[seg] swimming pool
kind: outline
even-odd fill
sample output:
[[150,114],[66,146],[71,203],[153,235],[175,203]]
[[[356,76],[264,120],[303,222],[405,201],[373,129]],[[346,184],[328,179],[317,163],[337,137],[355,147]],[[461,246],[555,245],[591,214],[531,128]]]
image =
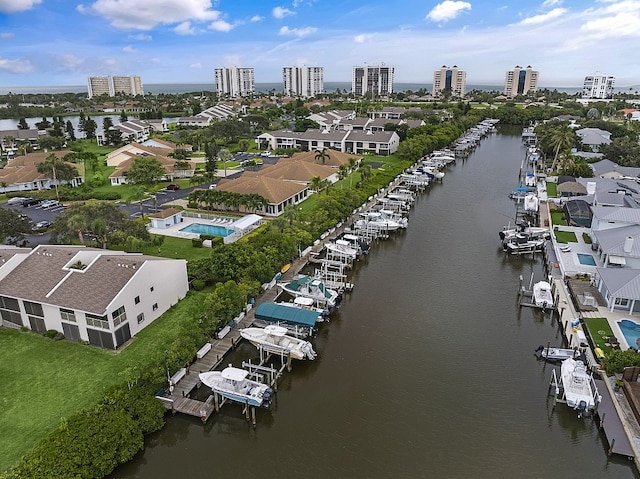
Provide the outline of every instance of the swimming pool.
[[579,259],[580,264],[585,265],[596,266],[596,262],[593,256],[589,254],[577,253],[578,261]]
[[197,223],[193,223],[179,230],[182,232],[201,234],[224,237],[228,236],[234,232],[233,230],[220,226],[216,225],[210,225]]
[[620,329],[624,336],[627,343],[630,347],[634,349],[638,349],[638,342],[637,342],[640,337],[640,324],[628,319],[623,319],[618,322]]

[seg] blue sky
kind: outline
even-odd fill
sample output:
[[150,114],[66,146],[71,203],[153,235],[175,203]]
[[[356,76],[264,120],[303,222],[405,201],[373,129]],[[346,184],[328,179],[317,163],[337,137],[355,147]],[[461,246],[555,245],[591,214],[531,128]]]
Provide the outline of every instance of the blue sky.
[[140,75],[144,83],[214,83],[213,68],[225,66],[254,67],[256,82],[280,82],[282,67],[299,65],[324,66],[325,81],[350,81],[353,65],[385,63],[395,67],[395,82],[431,83],[434,69],[455,65],[467,71],[467,84],[503,84],[505,72],[517,65],[539,69],[541,86],[581,86],[584,76],[598,72],[615,76],[618,87],[640,84],[640,64],[637,60],[640,42],[640,0],[467,0],[422,1],[414,0],[287,0],[87,0],[83,3],[67,0],[0,0],[0,86],[83,85],[88,76],[113,74]]

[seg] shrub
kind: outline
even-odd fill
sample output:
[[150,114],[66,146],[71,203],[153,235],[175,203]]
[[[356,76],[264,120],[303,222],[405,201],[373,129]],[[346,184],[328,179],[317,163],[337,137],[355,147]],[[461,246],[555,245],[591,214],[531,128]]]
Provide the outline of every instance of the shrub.
[[192,246],[198,248],[202,248],[203,246],[203,240],[200,238],[192,238]]
[[52,339],[58,334],[58,331],[54,330],[55,329],[51,329],[42,334],[46,337]]
[[205,286],[205,281],[200,279],[195,279],[194,281],[193,279],[192,285],[193,289],[198,291],[203,289]]
[[213,235],[205,234],[201,234],[200,237],[200,239],[204,241],[207,240],[212,240],[217,236]]

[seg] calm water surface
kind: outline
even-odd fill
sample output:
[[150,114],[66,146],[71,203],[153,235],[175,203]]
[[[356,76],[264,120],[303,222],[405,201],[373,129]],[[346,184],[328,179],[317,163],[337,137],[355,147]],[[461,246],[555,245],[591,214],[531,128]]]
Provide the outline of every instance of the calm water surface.
[[[333,320],[322,326],[314,345],[320,357],[312,363],[296,363],[292,372],[283,377],[273,410],[260,412],[256,431],[244,421],[239,405],[228,405],[204,427],[196,418],[170,417],[164,429],[148,438],[146,450],[113,474],[112,478],[205,477],[268,478],[301,476],[307,478],[473,478],[638,478],[630,461],[606,457],[605,446],[593,419],[578,420],[575,413],[560,405],[554,411],[546,393],[552,367],[536,361],[532,353],[539,344],[559,344],[559,334],[548,316],[516,307],[518,275],[543,277],[539,260],[506,258],[499,248],[498,231],[514,215],[514,205],[507,195],[516,185],[518,170],[524,151],[517,131],[504,130],[488,138],[465,162],[460,161],[447,172],[443,185],[434,185],[422,195],[411,213],[408,230],[375,245],[370,256],[355,267],[353,282],[357,285]],[[228,361],[235,363],[257,355],[250,346],[241,346]]]

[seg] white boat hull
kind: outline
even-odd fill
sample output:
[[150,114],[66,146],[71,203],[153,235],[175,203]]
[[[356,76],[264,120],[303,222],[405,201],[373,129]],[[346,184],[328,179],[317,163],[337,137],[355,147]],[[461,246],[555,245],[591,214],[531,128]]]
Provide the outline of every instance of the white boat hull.
[[[213,392],[218,394],[225,398],[244,404],[257,407],[268,407],[271,402],[273,391],[269,386],[246,378],[247,371],[237,368],[229,367],[222,371],[212,371],[200,373],[199,378],[202,383],[211,388]],[[240,375],[233,375],[238,372]]]
[[261,348],[271,353],[289,355],[295,359],[302,360],[307,359],[311,360],[315,359],[317,355],[310,342],[290,336],[286,335],[286,329],[278,326],[268,326],[265,328],[257,328],[253,327],[241,329],[240,332],[241,336],[249,341],[258,348]]

